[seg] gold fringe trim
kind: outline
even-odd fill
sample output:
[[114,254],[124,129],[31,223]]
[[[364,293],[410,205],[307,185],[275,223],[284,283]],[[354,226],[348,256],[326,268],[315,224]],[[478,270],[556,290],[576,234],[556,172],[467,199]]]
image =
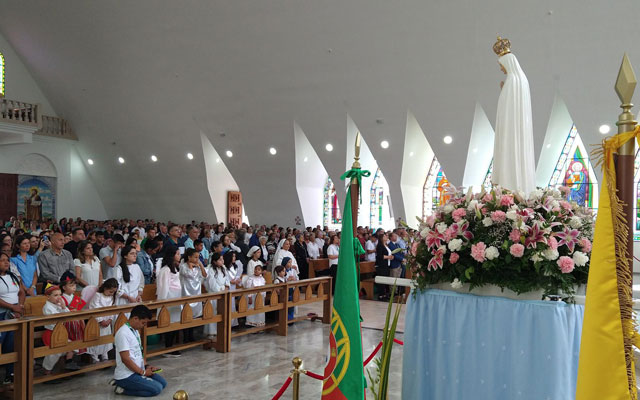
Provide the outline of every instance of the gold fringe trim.
[[[593,152],[593,156],[598,158],[597,165],[601,167],[607,179],[607,187],[610,199],[615,239],[616,265],[617,285],[622,327],[627,375],[630,396],[631,400],[637,400],[635,369],[635,364],[633,350],[637,324],[633,309],[632,286],[633,278],[626,251],[628,243],[628,235],[629,231],[626,215],[623,208],[623,204],[618,195],[615,166],[613,159],[614,152],[617,148],[613,149],[614,144],[612,140],[603,140],[602,146]],[[633,140],[640,131],[636,128]]]

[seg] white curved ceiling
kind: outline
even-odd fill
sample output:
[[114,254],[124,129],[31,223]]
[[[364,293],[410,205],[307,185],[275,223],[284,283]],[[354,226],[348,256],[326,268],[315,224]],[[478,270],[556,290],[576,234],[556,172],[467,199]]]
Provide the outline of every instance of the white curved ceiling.
[[[200,135],[201,129],[219,153],[231,148],[235,156],[224,161],[240,187],[251,222],[291,224],[301,212],[295,187],[294,120],[304,131],[335,183],[344,170],[347,113],[361,130],[390,185],[396,215],[404,215],[400,187],[404,138],[408,110],[415,116],[453,184],[461,184],[476,103],[480,104],[493,123],[501,76],[491,47],[497,33],[510,38],[532,88],[536,155],[540,151],[555,94],[562,96],[586,144],[599,142],[598,125],[614,122],[619,111],[613,87],[623,52],[640,68],[640,55],[638,51],[640,3],[632,1],[588,2],[575,0],[524,2],[478,1],[263,0],[259,1],[94,1],[0,0],[0,30],[29,68],[58,114],[70,120],[79,138],[83,155],[97,162],[91,170],[109,215],[142,216],[176,220],[214,218],[208,191]],[[442,136],[453,135],[453,145],[444,145]],[[384,138],[392,145],[385,151],[378,144]],[[330,141],[336,149],[329,154],[323,148]],[[125,156],[126,164],[117,166],[117,155]],[[160,162],[150,163],[149,155],[156,154]],[[279,150],[276,156],[269,155],[271,145]],[[196,156],[192,162],[184,156],[189,151]]]

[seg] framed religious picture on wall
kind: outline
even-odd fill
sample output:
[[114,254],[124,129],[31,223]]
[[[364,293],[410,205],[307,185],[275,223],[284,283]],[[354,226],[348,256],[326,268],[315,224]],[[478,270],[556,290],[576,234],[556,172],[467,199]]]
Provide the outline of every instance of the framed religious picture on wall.
[[56,177],[49,177],[25,175],[18,175],[17,198],[17,214],[24,216],[26,220],[41,220],[45,218],[56,218],[55,212],[56,186]]

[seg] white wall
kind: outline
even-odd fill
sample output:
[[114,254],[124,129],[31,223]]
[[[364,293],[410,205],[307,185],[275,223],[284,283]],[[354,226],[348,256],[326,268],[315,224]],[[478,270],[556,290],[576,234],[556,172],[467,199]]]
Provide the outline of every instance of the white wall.
[[428,174],[431,162],[434,156],[433,151],[422,130],[418,122],[412,113],[408,111],[407,116],[404,151],[401,179],[401,190],[406,216],[406,221],[410,227],[418,227],[418,220],[415,218],[422,218],[423,187]]
[[[0,146],[0,173],[18,174],[23,172],[38,173],[38,170],[19,170],[23,160],[31,154],[40,154],[50,161],[55,168],[55,174],[57,178],[56,201],[56,215],[58,219],[65,217],[79,217],[102,220],[108,218],[105,208],[80,156],[77,151],[75,142],[62,139],[49,138],[33,135],[33,144],[17,144]],[[42,174],[49,176],[53,176],[43,169]]]
[[565,143],[573,122],[566,105],[562,98],[556,94],[553,105],[545,137],[536,168],[536,185],[540,187],[546,187],[549,183],[556,165]]
[[324,188],[328,174],[316,152],[308,140],[305,134],[298,124],[294,122],[295,155],[296,171],[296,188],[303,216],[304,226],[324,226],[323,216]]
[[465,188],[473,187],[475,191],[480,191],[488,169],[493,158],[494,143],[495,133],[487,116],[480,104],[476,104],[476,106],[466,162],[463,181],[462,183]]
[[41,106],[41,113],[46,115],[57,116],[51,105],[41,90],[32,77],[30,73],[4,37],[0,33],[0,52],[4,55],[6,67],[5,68],[5,98],[15,100],[31,103],[39,103]]

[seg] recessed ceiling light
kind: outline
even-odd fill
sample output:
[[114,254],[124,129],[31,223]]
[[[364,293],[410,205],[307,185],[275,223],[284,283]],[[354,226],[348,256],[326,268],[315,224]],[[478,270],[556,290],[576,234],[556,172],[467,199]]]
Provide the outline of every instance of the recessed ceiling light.
[[124,164],[125,163],[125,159],[122,157],[118,157],[118,161],[120,164]]
[[192,153],[187,153],[186,155],[189,160],[192,160],[194,157]]
[[445,144],[451,144],[453,140],[452,137],[447,135],[447,136],[444,137],[443,140]]
[[234,156],[233,155],[232,151],[228,150],[226,152],[226,156],[230,158]]
[[384,141],[381,141],[380,145],[383,149],[387,149],[389,146],[389,142],[386,140],[382,140]]
[[550,142],[549,145],[548,143],[546,147],[548,148],[552,147],[551,146]]
[[333,145],[331,143],[327,143],[325,147],[326,151],[327,151],[331,152],[333,149]]
[[152,162],[157,162],[158,160],[157,156],[153,155],[151,155],[151,157],[150,157]]
[[472,152],[473,150],[473,153],[477,153],[478,149],[477,148],[473,148]]
[[413,157],[414,153],[415,152],[410,152],[409,155],[411,157]]
[[602,134],[608,134],[610,131],[610,126],[605,124],[604,124],[599,127],[599,132]]
[[216,158],[216,163],[219,163],[220,162],[220,158],[218,158],[220,157]]
[[276,148],[272,147],[269,149],[269,153],[272,155],[276,155],[277,153],[277,152]]
[[88,159],[87,162],[89,165],[93,165],[94,163],[95,162],[91,159]]
[[308,157],[304,157],[304,160],[302,161],[307,162],[308,161]]

